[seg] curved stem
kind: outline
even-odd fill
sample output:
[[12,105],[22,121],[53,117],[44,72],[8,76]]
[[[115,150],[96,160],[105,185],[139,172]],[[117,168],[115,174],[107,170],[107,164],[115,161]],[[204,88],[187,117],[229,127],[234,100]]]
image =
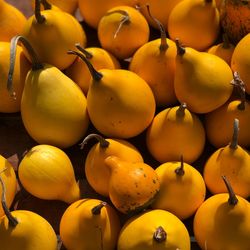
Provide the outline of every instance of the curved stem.
[[222,176],[222,178],[227,188],[229,194],[229,198],[228,201],[229,205],[231,205],[235,206],[238,202],[238,200],[234,192],[230,183],[226,177],[227,176]]
[[85,55],[86,58],[89,59],[93,58],[93,55],[82,47],[79,42],[78,44],[77,42],[77,44],[75,44],[76,48]]
[[41,8],[40,3],[41,5],[41,0],[35,0],[35,17],[38,23],[41,24],[45,22],[46,21],[45,17],[41,14]]
[[179,117],[184,117],[185,115],[185,110],[187,107],[186,103],[181,103],[179,107],[176,112],[176,115]]
[[223,33],[222,36],[222,41],[223,39],[222,46],[224,49],[229,49],[230,47],[230,42],[227,34],[225,33]]
[[52,9],[52,5],[48,2],[46,1],[48,0],[41,0],[41,2],[45,10]]
[[154,233],[153,238],[156,242],[160,243],[164,241],[166,241],[167,237],[167,233],[166,232],[163,228],[162,226],[159,226]]
[[234,119],[233,134],[232,139],[230,143],[230,148],[233,149],[237,149],[238,145],[238,141],[239,127],[239,121],[238,119]]
[[148,15],[155,21],[159,28],[160,32],[161,39],[161,43],[160,48],[159,46],[160,51],[164,51],[169,47],[166,41],[167,41],[166,38],[167,38],[164,26],[162,24],[159,20],[152,16],[151,11],[150,13],[150,8],[149,4],[146,5],[147,9]]
[[180,176],[183,176],[185,174],[184,167],[183,155],[181,155],[181,162],[180,160],[181,164],[180,167],[179,167],[175,169],[175,173]]
[[184,55],[186,51],[185,49],[186,48],[182,46],[179,40],[179,38],[177,38],[176,37],[175,42],[177,49],[177,55]]
[[96,206],[91,209],[92,214],[97,215],[101,213],[101,209],[108,204],[105,202],[101,202],[100,204]]
[[38,70],[43,68],[43,64],[39,62],[38,57],[34,50],[26,38],[22,37],[24,36],[17,35],[12,38],[10,42],[10,66],[8,74],[7,83],[7,88],[11,96],[12,96],[15,98],[16,95],[13,89],[13,77],[15,65],[17,44],[20,40],[21,42],[27,50],[31,58],[32,62],[32,70]]
[[13,216],[12,215],[9,209],[8,208],[6,201],[6,189],[5,185],[1,176],[0,177],[0,183],[2,188],[2,192],[1,201],[2,207],[7,218],[8,218],[9,222],[12,227],[15,227],[18,223],[17,219]]
[[82,150],[84,147],[90,139],[94,138],[97,139],[100,144],[101,149],[102,148],[105,148],[109,146],[110,143],[101,136],[97,134],[93,134],[95,133],[91,134],[90,134],[87,136],[85,138],[80,145]]
[[86,64],[91,74],[92,78],[96,81],[100,81],[102,79],[103,75],[97,71],[95,69],[93,66],[88,60],[85,56],[80,53],[76,51],[74,51],[70,50],[66,53],[75,55],[81,58]]

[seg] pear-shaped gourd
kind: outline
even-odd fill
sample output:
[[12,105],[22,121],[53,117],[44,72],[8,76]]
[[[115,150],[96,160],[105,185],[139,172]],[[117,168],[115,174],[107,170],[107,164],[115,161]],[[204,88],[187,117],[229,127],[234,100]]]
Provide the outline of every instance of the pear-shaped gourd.
[[176,66],[176,70],[174,84],[175,93],[179,101],[187,103],[189,110],[196,113],[208,113],[223,105],[230,97],[232,93],[233,87],[230,83],[233,78],[232,70],[228,64],[224,60],[217,56],[206,52],[200,52],[190,47],[183,48],[178,41],[176,41],[177,47]]
[[6,204],[5,193],[5,183],[0,176],[0,181],[3,191],[1,199],[2,205],[6,214],[0,218],[0,233],[1,249],[8,250],[14,250],[18,249],[27,250],[57,250],[57,237],[55,232],[49,222],[41,216],[33,212],[26,210],[17,210],[10,212]]
[[206,192],[206,188],[205,183],[202,176],[199,171],[192,166],[184,162],[183,161],[183,157],[181,157],[181,161],[171,162],[167,162],[162,164],[155,169],[160,181],[160,190],[155,200],[152,204],[152,209],[163,209],[168,211],[176,215],[179,219],[183,220],[188,218],[192,216],[205,199]]
[[135,73],[124,69],[117,69],[113,70],[107,69],[103,69],[96,71],[90,62],[80,53],[76,51],[69,51],[70,54],[77,54],[88,66],[93,79],[90,85],[87,96],[87,109],[91,121],[97,130],[105,136],[117,138],[129,138],[138,135],[148,127],[154,117],[156,104],[152,91],[147,83]]
[[191,47],[199,51],[203,51],[211,46],[216,40],[219,34],[220,30],[220,16],[214,0],[183,0],[176,5],[172,10],[169,16],[168,25],[168,29],[169,35],[172,40],[179,38],[186,46]]
[[195,215],[193,223],[194,236],[202,250],[211,249],[245,250],[249,249],[250,243],[250,206],[248,201],[240,196],[235,195],[228,179],[223,176],[223,180],[225,181],[228,192],[214,195],[208,198],[198,209]]
[[37,197],[41,199],[52,200],[61,200],[65,202],[70,203],[80,199],[80,189],[78,184],[75,179],[74,170],[71,161],[65,152],[58,148],[53,146],[49,145],[40,144],[31,148],[25,155],[21,161],[18,168],[18,174],[20,181],[22,185],[28,192]]
[[167,211],[159,209],[154,209],[142,213],[138,215],[134,216],[127,220],[122,228],[118,239],[117,250],[164,250],[168,249],[175,250],[179,249],[184,250],[191,250],[189,234],[187,229],[182,221],[177,217],[173,214]]
[[[85,47],[87,39],[85,32],[75,17],[70,14],[63,11],[59,11],[50,9],[46,10],[40,11],[40,0],[36,0],[35,5],[35,14],[30,17],[29,18],[26,23],[21,34],[20,35],[24,36],[31,44],[34,49],[37,53],[39,61],[52,65],[62,70],[66,68],[73,63],[76,57],[70,57],[67,55],[67,51],[74,48],[75,43],[79,43]],[[24,51],[25,55],[31,60],[29,53],[25,49]]]
[[115,209],[105,202],[97,199],[82,199],[71,204],[65,211],[61,219],[60,224],[60,236],[63,243],[65,247],[69,250],[82,250],[84,249],[89,250],[93,249],[98,250],[114,250],[116,246],[117,241],[120,230],[120,223],[118,215]]
[[136,51],[131,59],[129,66],[129,70],[133,71],[145,80],[149,85],[153,91],[157,106],[167,106],[175,104],[177,101],[174,90],[175,59],[176,55],[176,47],[173,41],[167,38],[163,25],[156,19],[152,17],[158,25],[161,32],[161,38],[156,39],[148,42],[143,45]]
[[205,182],[207,186],[211,193],[215,194],[219,193],[226,192],[226,187],[221,179],[221,175],[226,175],[232,186],[236,194],[246,198],[250,196],[250,157],[248,152],[238,144],[238,140],[239,120],[235,119],[234,124],[234,129],[233,136],[231,141],[228,145],[217,150],[210,156],[205,164],[203,174]]
[[100,135],[96,134],[90,134],[85,138],[81,144],[82,149],[86,143],[92,138],[98,139],[98,142],[92,146],[86,157],[85,163],[85,167],[84,167],[86,178],[91,187],[98,193],[104,196],[109,197],[109,184],[111,172],[110,171],[105,164],[105,159],[109,156],[113,155],[125,160],[133,162],[143,162],[143,157],[135,146],[126,140],[113,138],[105,138]]
[[155,171],[152,167],[145,163],[141,162],[133,162],[125,161],[116,156],[110,156],[105,159],[105,163],[110,170],[111,171],[111,175],[109,183],[109,197],[116,209],[122,213],[126,214],[142,210],[151,204],[159,190],[160,184],[158,177]]
[[146,144],[149,151],[152,156],[158,161],[162,163],[170,161],[178,161],[180,156],[183,155],[185,162],[190,163],[194,162],[200,156],[203,151],[205,144],[205,131],[203,125],[200,120],[198,116],[191,112],[190,112],[185,103],[180,104],[182,105],[164,109],[157,114],[148,128],[146,132]]
[[11,60],[12,63],[10,69],[8,81],[8,87],[10,92],[13,92],[12,78],[14,67],[16,45],[19,40],[27,47],[32,58],[32,68],[28,73],[26,79],[21,101],[21,115],[23,123],[29,135],[40,144],[48,144],[64,148],[74,145],[76,143],[83,137],[87,130],[89,121],[86,104],[87,106],[86,98],[80,88],[68,77],[57,68],[49,64],[43,64],[38,61],[37,56],[27,40],[21,36],[17,36],[12,39],[11,44],[12,55]]
[[223,105],[217,109],[205,115],[205,127],[208,141],[216,148],[227,146],[231,139],[232,135],[233,127],[233,123],[235,118],[239,120],[240,125],[240,129],[238,132],[238,142],[240,146],[245,147],[250,146],[250,135],[249,131],[250,117],[250,104],[246,97],[245,90],[245,85],[239,76],[238,72],[234,72],[234,79],[232,83],[239,91],[239,97],[230,99]]
[[[0,176],[5,186],[5,190],[2,190],[2,186],[0,186],[0,195],[4,195],[5,197],[5,204],[8,209],[11,205],[13,201],[16,194],[17,186],[17,182],[16,175],[14,169],[12,165],[6,158],[1,155],[0,156]],[[4,209],[1,204],[0,207],[0,216],[1,218],[4,214]]]

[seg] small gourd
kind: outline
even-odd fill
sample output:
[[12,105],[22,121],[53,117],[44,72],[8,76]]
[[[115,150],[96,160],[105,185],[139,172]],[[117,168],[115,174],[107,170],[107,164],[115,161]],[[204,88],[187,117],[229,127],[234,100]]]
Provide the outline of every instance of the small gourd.
[[199,171],[192,166],[184,162],[183,161],[183,157],[181,157],[181,161],[169,162],[164,163],[155,169],[160,181],[160,189],[159,193],[154,201],[151,206],[154,209],[163,209],[168,211],[176,215],[179,219],[183,220],[188,218],[194,215],[199,206],[204,202],[206,194],[206,188],[205,183],[202,176]]
[[96,199],[82,199],[71,204],[65,211],[60,221],[60,236],[63,243],[65,247],[69,250],[114,250],[116,246],[117,241],[120,230],[120,223],[118,215],[115,209],[106,202]]
[[171,250],[178,250],[176,249],[185,250],[190,250],[191,248],[190,239],[188,231],[184,223],[173,214],[167,211],[159,209],[152,209],[154,210],[149,210],[132,217],[126,221],[121,230],[118,239],[117,250]]
[[75,179],[74,170],[73,166],[70,159],[65,152],[58,148],[53,146],[49,145],[40,144],[31,148],[25,155],[21,161],[18,167],[18,176],[21,183],[24,189],[36,197],[41,199],[52,200],[60,200],[69,203],[79,200],[81,195],[79,185]]
[[189,111],[189,110],[184,102],[178,106],[170,107],[163,110],[158,113],[154,118],[150,125],[147,129],[146,134],[146,144],[150,154],[158,161],[161,163],[164,163],[170,161],[178,161],[181,154],[187,163],[191,163],[198,159],[203,151],[205,144],[205,131],[202,123],[197,115]]
[[227,188],[227,193],[222,193],[211,196],[199,207],[195,215],[193,223],[193,228],[195,239],[202,250],[212,249],[243,250],[249,249],[250,243],[250,206],[248,201],[240,196],[236,196],[226,176],[222,176],[223,179]]
[[91,187],[98,193],[104,196],[109,197],[109,185],[110,175],[111,175],[110,171],[105,164],[105,159],[109,156],[113,155],[125,160],[133,162],[143,162],[143,157],[135,146],[126,140],[113,138],[105,138],[100,135],[96,134],[91,134],[86,137],[81,144],[82,149],[88,142],[91,138],[95,138],[98,142],[92,146],[88,153],[86,157],[85,163],[85,167],[84,167],[86,178]]
[[110,156],[105,159],[105,163],[110,170],[111,174],[109,182],[109,197],[111,201],[117,210],[125,214],[129,214],[143,210],[151,204],[159,191],[160,183],[157,175],[155,171],[152,167],[145,163],[141,162],[133,162],[125,161],[116,156]]

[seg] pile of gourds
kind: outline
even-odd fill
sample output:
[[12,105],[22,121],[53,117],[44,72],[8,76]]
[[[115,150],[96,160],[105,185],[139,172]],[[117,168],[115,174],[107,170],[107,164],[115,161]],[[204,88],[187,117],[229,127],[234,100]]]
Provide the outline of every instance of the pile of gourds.
[[[0,216],[0,250],[56,250],[58,246],[58,235],[64,247],[69,250],[164,250],[191,250],[191,231],[195,240],[201,249],[213,250],[226,249],[248,250],[250,246],[250,157],[248,151],[250,144],[250,113],[249,104],[250,84],[250,53],[249,14],[250,5],[247,1],[233,0],[218,1],[210,0],[132,0],[116,1],[87,0],[55,1],[37,0],[29,2],[35,13],[27,18],[16,8],[4,1],[0,0],[0,113],[19,114],[27,134],[37,143],[20,160],[17,173],[9,161],[0,155],[0,191],[1,195]],[[30,194],[43,200],[59,200],[68,205],[61,217],[57,236],[51,224],[38,213],[26,210],[11,209],[17,188],[17,182]],[[74,166],[65,150],[80,143],[79,150],[84,149],[91,139],[92,143],[86,154],[81,178],[85,178],[98,197],[88,197],[83,194],[75,174]],[[79,23],[74,14],[77,8],[84,19]],[[201,157],[206,158],[202,167],[198,169],[196,165]],[[191,229],[185,224],[188,219],[193,220]],[[142,143],[146,149],[146,154],[139,149]],[[134,143],[137,137],[141,138],[139,144]],[[148,160],[148,155],[154,159],[154,163]],[[207,143],[212,150],[206,152]],[[93,33],[96,40],[91,40]]]

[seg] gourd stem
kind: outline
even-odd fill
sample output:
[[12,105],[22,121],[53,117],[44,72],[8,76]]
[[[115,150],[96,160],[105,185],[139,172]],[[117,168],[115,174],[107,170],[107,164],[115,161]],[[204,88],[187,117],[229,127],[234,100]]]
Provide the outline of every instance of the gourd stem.
[[176,114],[178,117],[182,117],[185,116],[185,110],[187,107],[186,103],[181,103],[179,107],[176,112]]
[[48,2],[46,1],[48,0],[41,0],[41,2],[45,10],[47,10],[50,9],[48,10],[52,9],[52,5]]
[[167,237],[167,233],[166,232],[163,228],[162,226],[159,226],[154,233],[153,238],[156,242],[160,243],[164,241],[166,241]]
[[238,72],[236,70],[233,75],[233,81],[232,79],[231,84],[235,86],[239,91],[240,99],[241,101],[237,108],[240,110],[245,110],[246,96],[245,85],[243,81],[241,79]]
[[213,1],[211,0],[205,0],[205,3],[211,3]]
[[227,188],[229,195],[228,203],[231,205],[235,206],[238,202],[238,200],[233,190],[231,185],[228,180],[226,176],[222,176],[222,178]]
[[27,50],[31,58],[32,62],[32,70],[36,70],[43,69],[43,64],[39,62],[38,57],[29,42],[23,36],[17,35],[12,38],[10,42],[10,64],[7,81],[7,89],[12,97],[15,99],[16,94],[15,93],[13,89],[13,79],[15,64],[16,57],[16,53],[17,45],[18,41],[22,41],[21,42]]
[[2,189],[1,203],[5,214],[9,221],[9,224],[13,227],[15,227],[18,223],[17,219],[13,216],[12,215],[9,210],[6,202],[6,189],[5,185],[1,176],[0,177],[0,181]]
[[100,144],[101,149],[102,148],[105,148],[109,146],[110,143],[101,136],[97,134],[93,134],[95,133],[91,134],[90,134],[87,136],[85,138],[80,145],[82,150],[84,147],[90,139],[94,138],[98,140]]
[[102,79],[103,75],[97,71],[95,69],[93,66],[84,55],[76,51],[74,51],[70,50],[66,53],[75,55],[81,58],[86,64],[91,74],[93,79],[96,81],[100,81]]
[[230,47],[230,42],[227,34],[225,33],[223,33],[222,35],[222,39],[223,43],[222,41],[222,47],[225,49],[229,49]]
[[35,17],[38,23],[40,24],[44,23],[46,19],[45,18],[41,13],[41,8],[40,3],[41,5],[41,0],[35,0]]
[[181,45],[181,44],[178,38],[177,39],[176,37],[175,42],[177,49],[177,55],[181,55],[185,54],[186,51],[184,47],[182,46]]
[[239,127],[239,121],[238,119],[234,119],[233,134],[232,139],[230,143],[230,148],[233,149],[237,149],[238,145],[238,141]]
[[75,43],[76,48],[85,55],[86,58],[89,59],[93,58],[93,55],[82,47],[78,42],[76,45]]
[[146,4],[148,14],[150,17],[151,18],[155,21],[158,26],[160,31],[161,41],[160,48],[159,46],[160,51],[166,51],[169,46],[168,46],[166,38],[167,37],[166,34],[165,29],[161,22],[159,20],[152,16],[151,12],[150,11],[150,7],[148,3],[147,6]]
[[181,155],[181,162],[180,160],[181,164],[180,167],[179,167],[175,169],[175,173],[180,176],[183,176],[185,174],[184,167],[183,155]]
[[101,202],[100,204],[96,206],[91,209],[92,214],[96,215],[100,214],[102,208],[108,204],[105,202]]

